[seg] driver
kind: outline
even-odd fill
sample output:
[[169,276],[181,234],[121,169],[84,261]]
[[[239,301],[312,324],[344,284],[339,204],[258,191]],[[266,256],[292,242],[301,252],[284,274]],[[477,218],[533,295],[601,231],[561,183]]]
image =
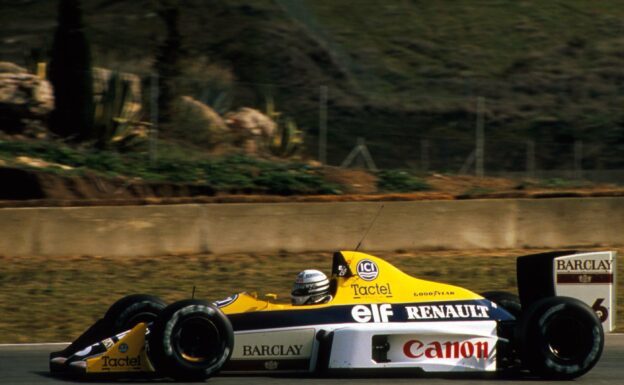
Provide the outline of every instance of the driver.
[[331,300],[329,280],[325,274],[319,270],[307,269],[298,274],[291,293],[291,301],[293,305],[299,305],[320,304],[325,303]]

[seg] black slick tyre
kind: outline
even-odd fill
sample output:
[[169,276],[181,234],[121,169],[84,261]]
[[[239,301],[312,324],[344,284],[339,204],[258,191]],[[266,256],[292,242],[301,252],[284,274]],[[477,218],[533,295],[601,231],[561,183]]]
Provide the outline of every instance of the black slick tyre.
[[227,317],[217,308],[207,301],[195,300],[183,300],[168,306],[154,323],[150,329],[147,342],[147,354],[153,366],[160,375],[178,380],[195,381],[201,381],[217,373],[230,357],[233,349],[234,341],[233,329]]
[[162,299],[155,296],[143,294],[135,294],[123,297],[112,305],[106,313],[104,318],[108,320],[111,327],[112,335],[131,329],[139,323],[143,322],[146,323],[154,322],[167,305]]
[[483,297],[493,302],[507,311],[517,319],[520,317],[522,311],[519,297],[511,293],[503,291],[487,291],[489,292],[480,293]]
[[517,339],[523,364],[528,369],[534,374],[546,379],[565,380],[576,378],[588,372],[597,362],[601,356],[604,345],[604,334],[601,324],[593,310],[583,302],[574,298],[566,297],[547,297],[535,302],[524,312],[518,324]]
[[104,317],[98,320],[67,347],[60,351],[50,353],[50,369],[52,373],[58,373],[66,370],[64,360],[81,350],[104,339],[115,335],[132,328],[141,322],[149,323],[154,321],[166,306],[165,302],[159,298],[151,295],[141,294],[135,294],[126,296],[117,301],[109,307]]

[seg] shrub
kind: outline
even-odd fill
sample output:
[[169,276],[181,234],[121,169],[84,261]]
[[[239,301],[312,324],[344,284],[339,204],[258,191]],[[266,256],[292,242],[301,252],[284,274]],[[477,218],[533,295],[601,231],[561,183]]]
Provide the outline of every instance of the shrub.
[[378,179],[377,184],[379,190],[385,192],[403,192],[422,191],[431,190],[431,186],[421,179],[414,176],[406,171],[394,170],[386,170],[384,171],[379,171],[377,174]]

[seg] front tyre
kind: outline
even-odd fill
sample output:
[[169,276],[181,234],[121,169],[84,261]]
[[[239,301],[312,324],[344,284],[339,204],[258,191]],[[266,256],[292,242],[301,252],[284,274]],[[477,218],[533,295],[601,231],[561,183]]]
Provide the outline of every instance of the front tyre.
[[142,322],[147,323],[153,322],[163,310],[167,304],[161,299],[155,296],[143,294],[132,294],[124,297],[117,301],[110,307],[105,315],[105,319],[107,319],[112,329],[109,335],[113,335],[131,329],[138,324]]
[[66,348],[60,351],[50,353],[50,370],[54,373],[66,370],[64,363],[70,356],[83,349],[106,338],[113,336],[121,332],[131,329],[139,323],[142,322],[148,323],[154,321],[166,306],[166,303],[161,299],[152,295],[142,294],[132,294],[124,297],[115,302],[107,311],[104,317],[100,319],[84,332]]
[[549,297],[540,300],[531,305],[522,316],[519,321],[517,334],[522,360],[525,365],[531,372],[544,378],[561,380],[579,377],[589,371],[597,362],[601,356],[604,344],[604,334],[601,324],[593,310],[584,303],[574,298],[566,297]]
[[150,329],[147,342],[147,354],[156,371],[161,375],[178,380],[203,380],[217,373],[229,358],[233,349],[234,339],[232,326],[226,316],[217,308],[207,301],[195,300],[183,300],[168,306],[154,323]]

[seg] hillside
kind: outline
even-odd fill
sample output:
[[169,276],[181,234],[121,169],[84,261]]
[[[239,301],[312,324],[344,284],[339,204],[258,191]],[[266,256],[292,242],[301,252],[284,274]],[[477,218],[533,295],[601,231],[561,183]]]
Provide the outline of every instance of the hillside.
[[[539,168],[571,168],[574,142],[582,139],[588,154],[583,161],[584,168],[622,168],[624,159],[621,155],[624,144],[624,71],[624,6],[617,0],[520,1],[494,0],[439,2],[414,0],[380,1],[350,1],[232,0],[184,1],[180,21],[186,55],[182,89],[214,102],[226,100],[221,109],[247,105],[263,106],[266,96],[274,97],[278,108],[293,117],[307,130],[310,155],[316,153],[314,136],[318,134],[319,86],[329,86],[329,161],[334,164],[342,162],[358,136],[365,137],[378,164],[383,167],[419,167],[421,138],[431,141],[430,169],[457,171],[472,149],[478,96],[484,97],[488,155],[486,167],[492,170],[522,170],[525,164],[527,139],[535,141]],[[82,0],[96,65],[144,74],[150,72],[155,50],[164,34],[154,1]],[[0,58],[33,68],[35,60],[46,58],[55,25],[56,1],[7,0],[0,3]]]

